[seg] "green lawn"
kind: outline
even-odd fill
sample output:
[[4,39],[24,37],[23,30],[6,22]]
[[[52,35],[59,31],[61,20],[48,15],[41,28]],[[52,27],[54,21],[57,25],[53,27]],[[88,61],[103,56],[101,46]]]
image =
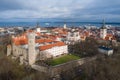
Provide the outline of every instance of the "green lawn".
[[73,55],[65,55],[59,58],[54,59],[48,62],[48,64],[53,66],[64,63],[74,60],[80,59],[80,57]]

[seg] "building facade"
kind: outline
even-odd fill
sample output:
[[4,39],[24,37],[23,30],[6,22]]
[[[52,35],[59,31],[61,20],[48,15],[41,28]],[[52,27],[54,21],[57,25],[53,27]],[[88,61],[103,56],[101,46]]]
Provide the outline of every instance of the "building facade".
[[77,31],[71,31],[73,32],[68,32],[67,37],[67,43],[72,43],[79,42],[81,38],[79,32]]
[[109,56],[113,54],[113,49],[111,48],[106,47],[102,46],[101,45],[98,49],[99,52]]

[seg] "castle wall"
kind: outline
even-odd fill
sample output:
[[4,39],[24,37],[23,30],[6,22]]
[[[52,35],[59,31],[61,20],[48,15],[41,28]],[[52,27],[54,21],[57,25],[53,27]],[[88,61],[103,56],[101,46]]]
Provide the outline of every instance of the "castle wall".
[[32,68],[41,72],[43,72],[50,75],[52,77],[56,77],[54,76],[59,75],[62,73],[60,72],[66,71],[79,66],[85,63],[87,63],[96,59],[98,57],[96,56],[92,57],[83,58],[81,59],[68,62],[58,65],[54,66],[45,66],[35,65],[37,64],[32,65]]
[[16,57],[20,57],[18,56],[22,55],[22,48],[21,50],[20,46],[17,46],[13,44],[13,56]]
[[13,51],[12,49],[13,53],[12,51],[13,55],[12,53],[13,58],[18,59],[19,59],[20,63],[21,64],[26,63],[28,59],[28,50],[24,48],[20,47],[22,46],[17,46],[13,44],[13,49],[12,47]]

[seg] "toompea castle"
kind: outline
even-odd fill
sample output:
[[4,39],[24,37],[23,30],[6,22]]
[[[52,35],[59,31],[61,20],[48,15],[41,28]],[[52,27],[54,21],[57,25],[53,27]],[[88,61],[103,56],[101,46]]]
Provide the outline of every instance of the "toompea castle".
[[113,34],[107,32],[107,28],[105,27],[105,23],[103,23],[103,26],[96,32],[89,29],[75,28],[67,28],[66,23],[63,28],[59,27],[53,28],[51,29],[47,28],[43,28],[37,27],[33,30],[34,29],[30,29],[20,35],[20,34],[16,36],[12,36],[12,44],[8,45],[7,48],[7,56],[11,56],[14,59],[19,61],[21,65],[22,64],[31,65],[35,63],[36,61],[43,60],[51,59],[62,55],[68,54],[68,45],[70,44],[74,44],[76,42],[86,41],[86,37],[91,37],[97,40],[110,41],[114,41],[116,40]]
[[12,55],[12,58],[17,59],[19,59],[21,65],[22,64],[26,64],[31,65],[35,63],[37,61],[41,60],[45,60],[49,58],[53,58],[58,56],[63,55],[68,53],[68,47],[64,42],[60,41],[53,40],[48,38],[35,38],[40,34],[32,31],[30,32],[29,32],[25,34],[18,37],[12,37],[12,46],[10,45],[7,46],[7,53],[8,57],[10,55]]

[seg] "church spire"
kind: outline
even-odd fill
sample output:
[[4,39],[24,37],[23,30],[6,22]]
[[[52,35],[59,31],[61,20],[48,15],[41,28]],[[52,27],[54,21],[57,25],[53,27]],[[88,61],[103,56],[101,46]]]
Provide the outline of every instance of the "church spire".
[[103,19],[103,26],[105,26],[105,19]]
[[103,19],[103,24],[100,30],[100,38],[105,39],[105,38],[107,34],[107,29],[105,25],[105,19]]
[[36,31],[39,32],[41,31],[39,24],[39,22],[37,22],[36,25]]
[[64,23],[64,24],[63,28],[66,29],[67,29],[67,25],[65,20]]
[[103,19],[103,23],[101,29],[106,29],[105,24],[105,19]]
[[36,28],[39,28],[39,22],[36,23]]

